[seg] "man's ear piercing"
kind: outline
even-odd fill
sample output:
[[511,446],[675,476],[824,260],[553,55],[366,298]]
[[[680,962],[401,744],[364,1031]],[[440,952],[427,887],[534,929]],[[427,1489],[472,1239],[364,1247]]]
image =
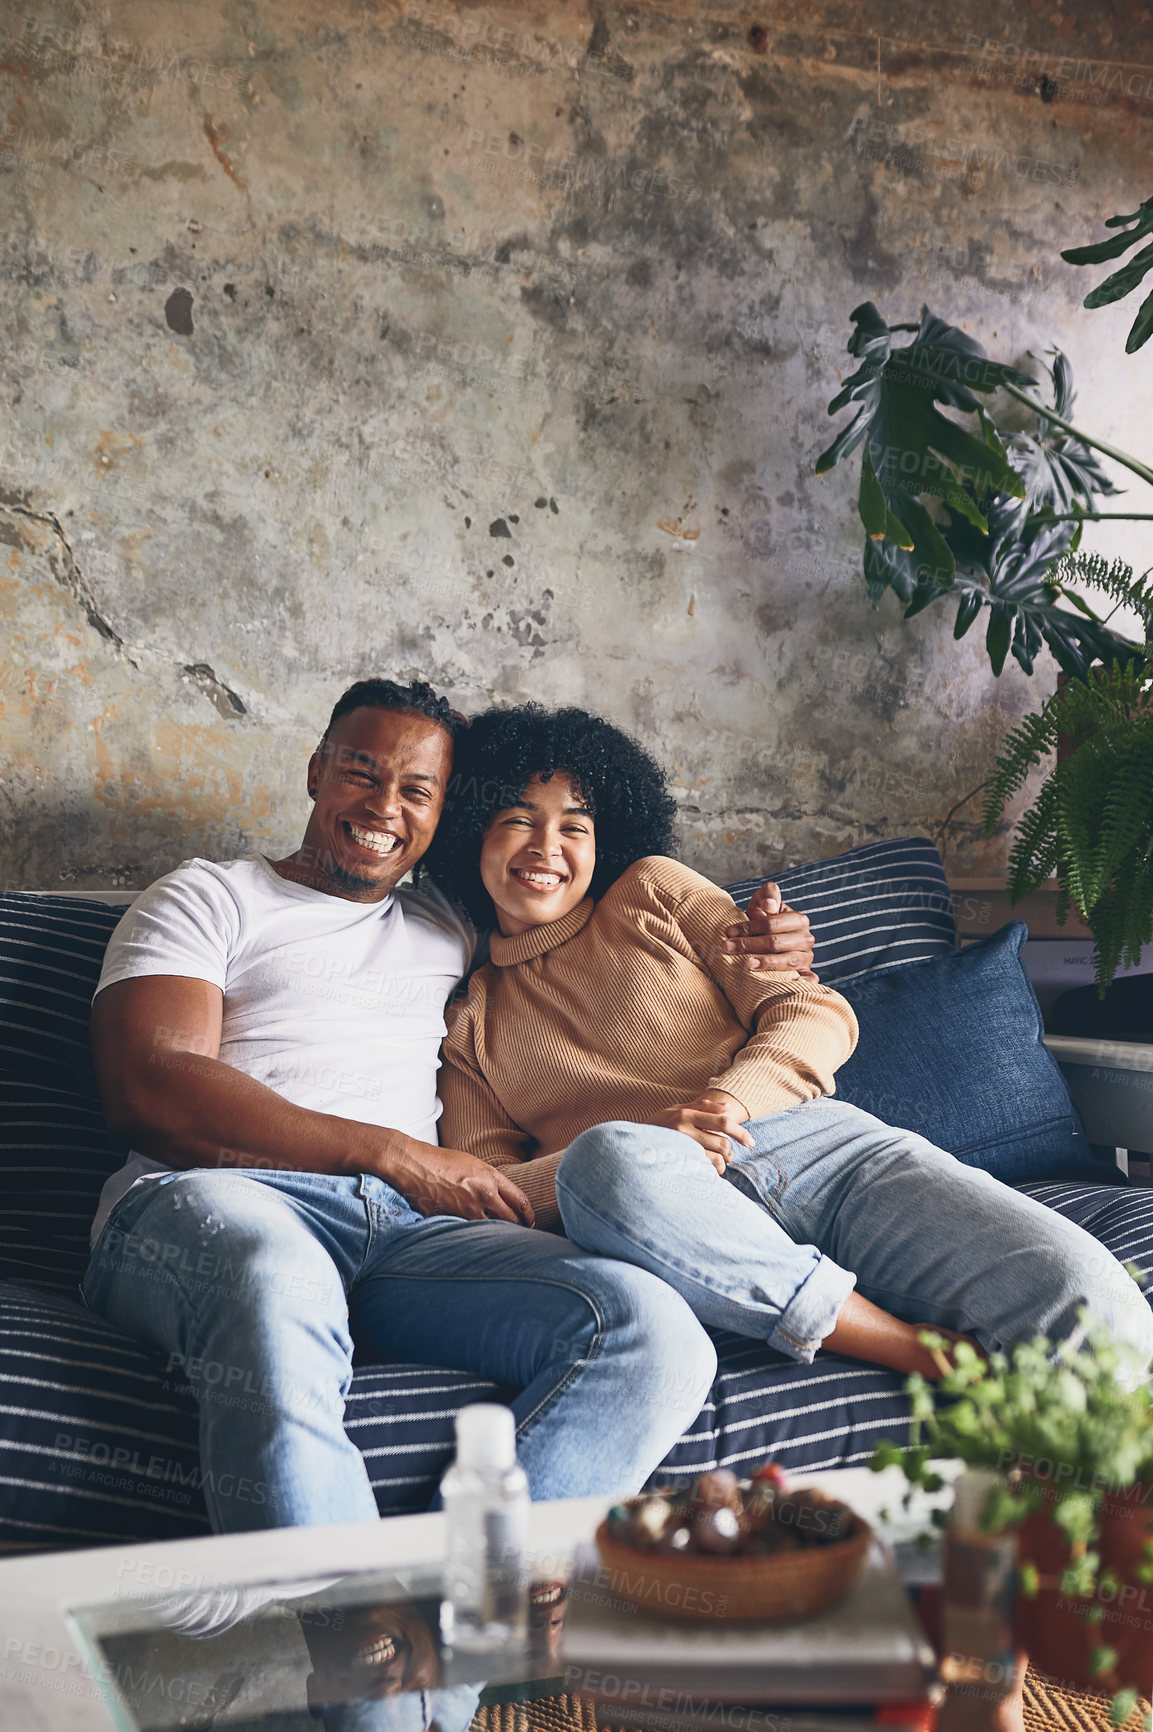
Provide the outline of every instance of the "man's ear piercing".
[[312,787],[308,787],[308,797],[314,801],[316,797],[316,789]]

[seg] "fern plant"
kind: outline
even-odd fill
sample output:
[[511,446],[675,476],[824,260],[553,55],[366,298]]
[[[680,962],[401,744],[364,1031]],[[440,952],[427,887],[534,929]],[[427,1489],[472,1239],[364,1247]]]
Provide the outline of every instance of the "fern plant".
[[1022,788],[1030,771],[1049,758],[1058,758],[1021,822],[1007,863],[1010,901],[1017,901],[1056,874],[1058,881],[1057,919],[1063,923],[1073,903],[1081,911],[1095,939],[1096,984],[1102,997],[1121,963],[1135,964],[1153,929],[1153,576],[1135,577],[1130,566],[1085,554],[1066,557],[1053,574],[1065,594],[1074,581],[1097,590],[1138,613],[1147,639],[1124,659],[1088,669],[1082,679],[1069,682],[1007,735],[986,793],[983,828],[991,835],[1011,798]]

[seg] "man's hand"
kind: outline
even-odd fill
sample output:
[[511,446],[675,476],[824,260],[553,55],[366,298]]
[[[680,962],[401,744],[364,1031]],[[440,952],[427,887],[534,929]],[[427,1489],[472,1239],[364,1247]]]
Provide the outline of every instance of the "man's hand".
[[388,1160],[388,1172],[381,1175],[422,1215],[448,1214],[469,1219],[504,1220],[532,1228],[535,1216],[526,1196],[505,1172],[467,1153],[405,1138],[402,1148]]
[[766,972],[795,969],[803,980],[817,984],[819,978],[812,970],[814,947],[808,916],[792,909],[783,903],[778,885],[768,880],[754,894],[747,908],[748,927],[733,925],[726,928],[726,940],[721,946],[723,953],[745,956],[745,968],[750,972]]
[[110,1127],[137,1150],[176,1167],[234,1167],[336,1174],[373,1173],[395,1187],[419,1212],[534,1224],[533,1210],[521,1189],[500,1170],[466,1153],[430,1145],[388,1128],[298,1106],[219,1058],[223,997],[219,986],[186,977],[146,976],[116,983],[98,994],[91,1017],[91,1042],[102,1099]]
[[754,1141],[744,1126],[748,1114],[742,1103],[724,1091],[714,1089],[705,1091],[688,1102],[658,1110],[645,1122],[678,1131],[690,1137],[704,1149],[717,1172],[722,1175],[734,1155],[733,1141],[751,1149]]

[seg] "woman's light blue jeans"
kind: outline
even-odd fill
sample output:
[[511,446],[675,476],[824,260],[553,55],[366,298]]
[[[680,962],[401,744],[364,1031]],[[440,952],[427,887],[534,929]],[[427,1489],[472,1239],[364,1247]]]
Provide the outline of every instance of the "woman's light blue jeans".
[[906,1130],[893,1128],[852,1105],[825,1097],[748,1124],[756,1148],[740,1149],[721,1178],[698,1143],[680,1132],[625,1121],[600,1124],[573,1140],[557,1169],[557,1194],[566,1233],[574,1245],[637,1264],[677,1288],[703,1323],[762,1340],[797,1361],[810,1362],[852,1289],[905,1320],[964,1331],[992,1350],[1041,1334],[1057,1342],[1072,1334],[1082,1305],[1148,1362],[1153,1353],[1153,1311],[1116,1258],[1082,1228]]
[[420,1216],[389,1185],[374,1177],[246,1170],[198,1169],[147,1179],[120,1200],[98,1240],[81,1288],[88,1307],[166,1355],[168,1376],[191,1387],[199,1405],[202,1491],[217,1532],[376,1518],[378,1513],[364,1460],[344,1429],[344,1409],[354,1361],[456,1368],[521,1392],[510,1402],[517,1420],[518,1450],[534,1499],[594,1494],[623,1495],[639,1489],[704,1405],[717,1367],[714,1347],[686,1301],[638,1266],[585,1253],[560,1237],[507,1223]]

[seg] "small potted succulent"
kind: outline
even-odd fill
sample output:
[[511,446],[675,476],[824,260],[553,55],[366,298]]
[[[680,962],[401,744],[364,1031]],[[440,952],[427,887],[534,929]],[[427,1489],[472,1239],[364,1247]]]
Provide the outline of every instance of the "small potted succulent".
[[1153,1399],[1129,1353],[1084,1321],[1080,1329],[1057,1349],[1041,1337],[985,1360],[967,1344],[950,1345],[928,1332],[921,1339],[941,1356],[942,1378],[933,1386],[917,1375],[907,1380],[913,1408],[913,1444],[880,1444],[869,1464],[877,1471],[898,1464],[913,1487],[939,1491],[943,1482],[930,1465],[934,1459],[958,1459],[971,1468],[991,1469],[999,1476],[985,1503],[980,1525],[989,1533],[1017,1530],[1017,1639],[1039,1671],[1071,1684],[1113,1693],[1114,1723],[1121,1726],[1153,1679]]

